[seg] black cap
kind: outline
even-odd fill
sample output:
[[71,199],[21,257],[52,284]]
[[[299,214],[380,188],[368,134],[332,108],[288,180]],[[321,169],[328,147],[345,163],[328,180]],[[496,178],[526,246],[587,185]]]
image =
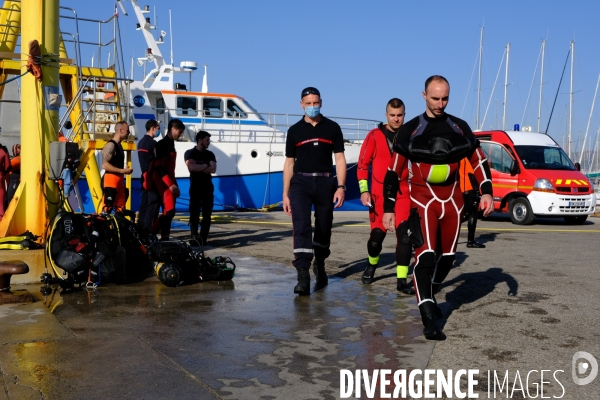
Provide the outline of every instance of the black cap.
[[308,87],[304,89],[303,89],[301,93],[301,98],[311,94],[318,95],[320,98],[320,93],[318,89],[314,87]]

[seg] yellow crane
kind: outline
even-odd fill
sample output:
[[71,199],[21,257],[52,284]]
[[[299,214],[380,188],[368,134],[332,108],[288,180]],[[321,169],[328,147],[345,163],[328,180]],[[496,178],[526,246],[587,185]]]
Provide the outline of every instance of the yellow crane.
[[[49,179],[49,155],[50,142],[57,141],[59,128],[59,113],[63,95],[73,128],[70,140],[77,143],[83,152],[75,180],[84,173],[96,211],[101,209],[102,195],[99,170],[95,156],[95,150],[101,149],[110,137],[110,127],[123,118],[123,110],[121,106],[116,74],[115,70],[80,66],[80,60],[69,60],[59,31],[59,0],[29,0],[13,1],[5,0],[0,13],[0,84],[4,83],[8,77],[21,75],[26,70],[30,51],[29,44],[36,39],[39,43],[40,55],[29,62],[40,65],[41,81],[32,74],[21,76],[21,183],[0,224],[0,237],[19,234],[27,230],[43,237],[50,221],[59,209],[60,189],[57,182]],[[131,166],[131,151],[135,150],[135,144],[132,140],[122,143],[127,155],[127,166]],[[14,53],[20,34],[21,40],[21,53]],[[131,188],[131,177],[127,176],[127,187]],[[0,98],[4,89],[0,85]]]

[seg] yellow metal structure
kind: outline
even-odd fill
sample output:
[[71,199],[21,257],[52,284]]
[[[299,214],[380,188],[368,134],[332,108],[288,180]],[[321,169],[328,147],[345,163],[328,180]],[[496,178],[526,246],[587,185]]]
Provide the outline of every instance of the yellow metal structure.
[[[0,12],[0,52],[5,52],[10,53],[14,52],[20,32],[21,14],[20,1],[12,1],[6,0],[3,5],[3,9]],[[0,73],[0,83],[4,83],[6,81],[7,75],[3,73]],[[0,88],[0,98],[2,97],[4,90],[4,84]]]
[[[49,142],[57,140],[59,115],[59,110],[55,102],[61,86],[65,104],[73,106],[69,116],[75,133],[71,139],[79,144],[83,153],[76,180],[84,173],[96,212],[101,211],[102,194],[100,175],[94,151],[101,149],[112,136],[111,127],[122,119],[116,74],[114,70],[77,66],[68,58],[62,38],[59,34],[59,0],[23,0],[19,1],[5,1],[0,14],[0,83],[5,81],[8,75],[21,75],[25,70],[29,42],[35,39],[41,44],[43,80],[40,84],[31,73],[21,78],[21,140],[22,146],[21,183],[0,224],[0,237],[21,233],[26,230],[43,237],[49,222],[56,213],[59,205],[59,189],[57,183],[47,179],[49,167]],[[135,142],[121,142],[126,154],[127,167],[131,167],[131,151],[135,151]],[[21,54],[13,54],[19,34],[21,34]],[[126,185],[131,191],[131,176],[127,175]],[[130,198],[126,207],[131,208]]]
[[[14,234],[28,230],[37,235],[44,236],[49,219],[57,210],[59,196],[58,185],[48,179],[49,142],[57,140],[59,101],[58,108],[56,104],[58,92],[58,63],[49,58],[41,57],[43,79],[41,83],[31,74],[25,75],[21,80],[21,110],[31,110],[21,114],[21,143],[23,143],[21,157],[21,181],[27,184],[17,204],[12,223],[12,230],[7,234]],[[59,54],[59,39],[57,26],[59,26],[59,0],[23,0],[21,4],[22,10],[21,44],[23,42],[21,60],[24,71],[30,41],[37,40],[40,44],[41,54]]]

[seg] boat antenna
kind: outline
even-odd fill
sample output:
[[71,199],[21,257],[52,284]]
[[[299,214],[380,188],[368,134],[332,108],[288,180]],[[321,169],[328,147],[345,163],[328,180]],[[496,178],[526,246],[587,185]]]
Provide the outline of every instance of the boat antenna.
[[170,38],[170,49],[171,65],[174,65],[173,46],[173,41],[172,26],[171,9],[169,9],[169,20]]
[[202,86],[202,90],[200,90],[204,93],[208,93],[207,76],[207,69],[208,65],[206,63],[204,66],[204,74]]
[[122,0],[117,0],[117,4],[118,4],[122,11],[125,16],[128,16],[128,14],[121,1]]
[[555,97],[552,108],[550,114],[547,126],[545,132],[543,132],[547,134],[551,120],[555,106],[559,92],[564,75],[569,58],[571,51],[570,47],[569,49],[565,63],[563,69],[559,83]]

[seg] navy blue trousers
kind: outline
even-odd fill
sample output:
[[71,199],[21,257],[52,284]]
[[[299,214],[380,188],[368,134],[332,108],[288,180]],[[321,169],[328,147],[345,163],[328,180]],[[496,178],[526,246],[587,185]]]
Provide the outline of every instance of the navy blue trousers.
[[154,222],[158,217],[159,210],[160,206],[160,198],[158,193],[154,191],[148,191],[142,188],[141,189],[141,201],[139,210],[138,221],[138,225],[149,232]]
[[[325,260],[330,254],[330,244],[333,215],[333,197],[337,188],[337,183],[334,177],[309,177],[297,175],[293,175],[290,182],[289,198],[292,210],[294,260],[293,264],[297,269],[310,268],[313,257],[319,260]],[[314,206],[315,223],[314,238],[312,234],[312,221],[311,212]]]

